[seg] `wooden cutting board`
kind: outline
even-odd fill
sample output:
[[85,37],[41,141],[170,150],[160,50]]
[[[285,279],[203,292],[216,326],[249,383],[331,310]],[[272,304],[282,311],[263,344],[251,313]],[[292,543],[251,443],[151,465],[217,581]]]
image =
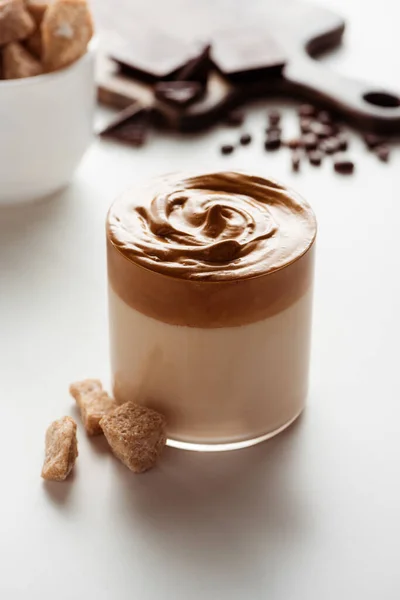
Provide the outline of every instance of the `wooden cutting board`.
[[377,88],[373,85],[347,78],[329,70],[323,63],[313,59],[320,53],[339,44],[345,28],[344,20],[329,10],[300,1],[268,2],[241,3],[243,14],[231,10],[226,9],[228,5],[217,0],[213,2],[192,3],[180,0],[167,4],[163,2],[143,4],[132,0],[95,0],[95,10],[100,31],[104,34],[99,60],[97,77],[100,101],[122,109],[138,98],[147,106],[153,103],[152,85],[120,75],[115,64],[106,57],[115,40],[128,46],[139,26],[145,33],[149,49],[157,49],[160,55],[168,52],[168,44],[159,43],[163,36],[172,36],[182,44],[182,59],[184,63],[189,45],[197,41],[211,42],[213,50],[213,59],[218,62],[223,54],[225,58],[236,54],[235,40],[244,45],[244,63],[247,49],[249,65],[253,60],[254,48],[245,45],[247,39],[268,55],[267,49],[271,47],[275,59],[277,46],[282,57],[281,75],[270,76],[267,56],[262,57],[264,68],[257,73],[257,77],[239,83],[221,73],[214,73],[210,80],[205,98],[179,114],[179,128],[183,130],[200,129],[233,107],[255,97],[277,95],[309,100],[335,112],[339,116],[361,128],[387,134],[400,132],[400,98],[397,93]]

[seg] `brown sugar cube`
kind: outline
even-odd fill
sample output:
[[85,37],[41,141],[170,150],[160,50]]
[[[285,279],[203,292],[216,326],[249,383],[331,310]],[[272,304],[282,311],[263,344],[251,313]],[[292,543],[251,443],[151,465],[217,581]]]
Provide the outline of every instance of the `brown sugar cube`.
[[48,7],[52,2],[52,0],[25,0],[25,4],[27,9],[35,21],[36,29],[24,42],[27,49],[36,57],[41,60],[42,56],[42,39],[41,24],[45,13]]
[[93,34],[93,25],[91,15],[89,9],[85,0],[58,0],[49,6],[44,15],[41,27],[43,47],[43,59],[46,70],[53,71],[64,67],[72,63],[85,54],[89,42]]
[[24,42],[25,47],[37,58],[41,61],[42,53],[42,38],[40,29],[37,29],[32,35],[27,38]]
[[70,393],[76,401],[81,413],[81,418],[88,435],[92,436],[102,434],[102,430],[99,423],[101,418],[117,406],[116,402],[102,389],[102,385],[99,380],[91,379],[75,383],[70,385]]
[[22,0],[0,0],[0,46],[23,39],[30,35],[35,29],[35,23],[32,17],[26,9]]
[[100,425],[113,452],[129,469],[136,473],[141,473],[153,467],[159,458],[166,443],[166,422],[164,416],[149,408],[129,402],[122,405],[101,419]]
[[40,25],[43,19],[45,13],[48,7],[52,2],[52,0],[47,1],[45,0],[25,0],[25,4],[27,9],[33,18],[36,24]]
[[100,426],[100,421],[102,417],[114,409],[117,405],[114,399],[113,399],[103,390],[82,396],[81,400],[77,402],[80,408],[81,414],[81,418],[87,433],[91,436],[102,434],[102,430]]
[[95,392],[99,392],[103,390],[100,380],[94,379],[88,379],[78,382],[72,383],[69,389],[70,393],[74,398],[78,402],[78,406],[82,396]]
[[45,449],[45,458],[41,476],[47,480],[62,481],[67,478],[74,466],[78,453],[76,433],[77,426],[74,420],[67,416],[51,423],[46,432]]
[[22,45],[17,42],[13,42],[4,47],[3,52],[3,75],[4,79],[17,79],[35,76],[41,74],[43,70],[40,62],[25,49]]
[[25,45],[31,53],[41,60],[42,57],[42,41],[41,24],[45,13],[48,7],[52,2],[52,0],[25,0],[25,4],[27,9],[35,21],[36,29],[25,41]]

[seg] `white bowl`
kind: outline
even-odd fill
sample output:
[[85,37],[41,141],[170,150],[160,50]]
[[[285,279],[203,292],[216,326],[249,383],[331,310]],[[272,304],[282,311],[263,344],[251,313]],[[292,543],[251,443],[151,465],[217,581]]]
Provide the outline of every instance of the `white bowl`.
[[93,133],[93,119],[95,100],[94,70],[95,56],[95,45],[92,41],[85,55],[69,67],[53,73],[23,79],[0,81],[0,203],[24,202],[45,196],[66,185],[70,180],[83,155],[91,142]]

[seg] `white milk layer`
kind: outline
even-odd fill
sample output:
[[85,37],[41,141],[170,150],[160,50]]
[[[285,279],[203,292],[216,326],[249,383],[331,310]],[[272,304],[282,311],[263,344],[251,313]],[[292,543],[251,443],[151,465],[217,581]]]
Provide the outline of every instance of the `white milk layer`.
[[114,392],[119,403],[130,400],[156,408],[166,415],[168,422],[168,436],[177,441],[199,444],[223,444],[243,442],[274,432],[295,418],[304,407],[308,384],[312,298],[312,288],[288,308],[264,320],[238,327],[204,329],[166,324],[146,316],[127,305],[110,287],[109,292],[110,337]]

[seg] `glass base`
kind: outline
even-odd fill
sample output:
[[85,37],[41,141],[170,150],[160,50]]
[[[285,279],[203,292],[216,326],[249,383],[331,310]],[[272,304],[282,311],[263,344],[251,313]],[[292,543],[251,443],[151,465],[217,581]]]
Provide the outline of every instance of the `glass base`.
[[271,438],[277,435],[286,429],[299,417],[303,410],[302,408],[295,416],[278,428],[266,434],[254,438],[236,442],[224,443],[219,443],[209,444],[185,442],[168,438],[167,442],[167,446],[185,450],[201,452],[219,452],[235,450],[249,447],[258,444]]

